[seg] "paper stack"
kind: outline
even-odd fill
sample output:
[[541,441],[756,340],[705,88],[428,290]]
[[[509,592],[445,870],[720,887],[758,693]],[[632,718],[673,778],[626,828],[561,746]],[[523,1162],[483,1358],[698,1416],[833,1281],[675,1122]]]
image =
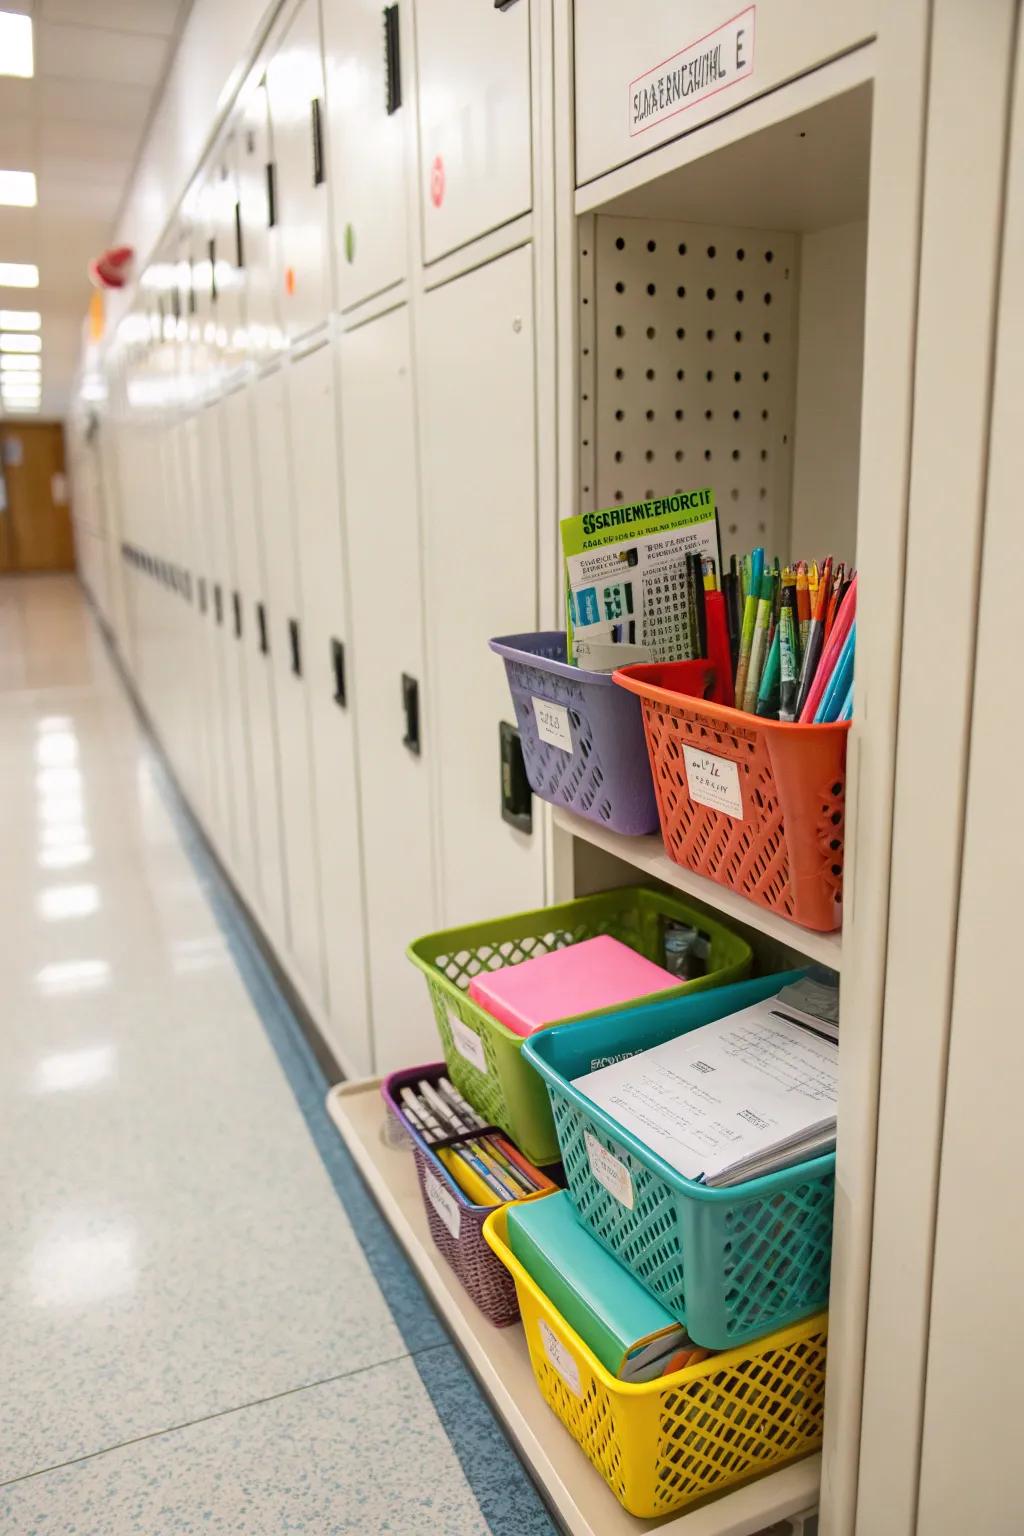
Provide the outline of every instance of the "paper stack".
[[805,1025],[775,996],[647,1051],[575,1079],[575,1086],[684,1177],[715,1187],[737,1184],[825,1152],[834,1147],[838,1080],[838,1047],[819,1027]]

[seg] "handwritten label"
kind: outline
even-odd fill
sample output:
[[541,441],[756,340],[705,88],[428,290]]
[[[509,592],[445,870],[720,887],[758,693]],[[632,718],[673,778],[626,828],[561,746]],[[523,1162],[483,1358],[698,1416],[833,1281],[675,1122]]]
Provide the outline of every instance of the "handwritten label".
[[430,1203],[453,1238],[459,1239],[461,1225],[461,1213],[458,1205],[450,1191],[441,1184],[433,1174],[426,1172],[425,1177],[425,1188]]
[[586,1149],[591,1171],[595,1179],[604,1187],[622,1204],[631,1210],[634,1205],[634,1195],[631,1175],[625,1164],[606,1149],[589,1131],[584,1131]]
[[564,706],[533,696],[532,701],[538,734],[542,740],[571,754],[573,750],[568,711]]
[[689,794],[691,800],[741,820],[744,814],[738,767],[731,760],[683,744],[683,753]]
[[486,1074],[488,1070],[487,1060],[483,1044],[478,1034],[464,1023],[450,1008],[448,1018],[454,1045],[459,1054],[479,1071]]
[[546,1354],[551,1364],[572,1392],[578,1397],[583,1397],[578,1366],[576,1360],[568,1349],[560,1340],[545,1320],[541,1318],[539,1322],[540,1337]]
[[635,136],[753,74],[756,6],[750,7],[629,83],[627,91],[627,120],[629,136]]

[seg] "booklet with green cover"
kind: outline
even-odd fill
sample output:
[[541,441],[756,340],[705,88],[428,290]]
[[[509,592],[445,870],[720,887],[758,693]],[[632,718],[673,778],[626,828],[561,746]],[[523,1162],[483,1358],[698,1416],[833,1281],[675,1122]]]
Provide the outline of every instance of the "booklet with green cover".
[[595,649],[613,655],[615,646],[625,646],[632,661],[640,651],[651,661],[689,660],[698,654],[686,556],[696,553],[721,565],[718,523],[713,490],[705,488],[638,503],[617,506],[561,520],[566,583],[567,657],[588,666]]

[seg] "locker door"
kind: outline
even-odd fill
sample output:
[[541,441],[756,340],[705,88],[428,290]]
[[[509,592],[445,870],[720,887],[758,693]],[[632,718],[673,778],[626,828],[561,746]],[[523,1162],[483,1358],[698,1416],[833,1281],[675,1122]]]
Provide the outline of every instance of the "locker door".
[[1020,646],[1019,573],[1024,554],[1019,504],[1024,448],[1020,428],[1024,381],[1024,40],[1018,32],[996,342],[963,848],[931,1292],[919,1492],[915,1531],[921,1536],[1002,1536],[1020,1529],[1020,1391],[1024,1352],[1019,1316],[1022,1245],[1019,1219],[1024,1127],[1020,1106],[1024,1066],[1020,980],[1016,967],[1024,862],[1013,810],[1017,767],[1024,752],[1024,724],[1010,659]]
[[247,348],[251,357],[260,360],[273,350],[279,326],[276,279],[273,273],[270,230],[277,210],[270,191],[275,177],[269,122],[266,86],[261,82],[253,88],[243,104],[238,161],[240,216]]
[[212,161],[209,218],[210,257],[212,262],[214,342],[219,367],[225,371],[235,368],[242,359],[242,295],[244,274],[242,268],[242,243],[237,166],[240,147],[236,130],[230,130],[224,139]]
[[338,488],[338,452],[333,348],[326,342],[286,370],[290,416],[299,577],[306,628],[306,652],[325,953],[329,1041],[345,1070],[365,1073],[371,1069],[363,935],[362,888],[353,708],[349,695],[351,662]]
[[531,133],[529,29],[529,0],[519,0],[503,11],[488,3],[466,5],[463,0],[416,0],[416,22],[420,159],[420,197],[425,261],[435,259],[531,209]]
[[276,710],[281,812],[288,921],[288,951],[312,1004],[322,1009],[324,997],[323,965],[316,839],[316,817],[309,740],[306,670],[310,648],[308,626],[301,608],[296,560],[297,544],[290,479],[285,388],[281,373],[276,372],[256,382],[252,392],[258,477],[266,567],[269,642]]
[[254,851],[254,827],[244,643],[246,638],[245,600],[237,574],[233,528],[233,497],[225,462],[223,401],[209,406],[201,415],[211,512],[209,527],[214,573],[222,591],[222,621],[215,630],[221,647],[225,684],[224,701],[230,792],[230,822],[234,870],[245,892],[253,889],[257,860]]
[[198,702],[207,723],[206,733],[209,793],[207,801],[205,829],[217,848],[229,847],[229,815],[230,787],[225,730],[223,660],[217,630],[215,593],[216,579],[211,555],[207,522],[209,514],[203,471],[198,418],[190,415],[181,424],[184,470],[183,491],[190,518],[191,540],[199,573],[200,597],[197,613],[199,628],[200,670],[198,676]]
[[[351,575],[352,678],[358,731],[368,958],[373,1021],[374,1071],[386,1072],[412,1060],[427,1060],[436,1038],[432,1014],[414,969],[394,964],[410,937],[436,928],[428,757],[432,745],[424,728],[425,709],[420,546],[413,397],[408,312],[404,307],[344,335],[340,343],[343,488]],[[382,622],[381,582],[385,579],[390,622]]]
[[270,657],[270,628],[256,480],[253,469],[254,449],[249,397],[243,390],[230,394],[224,401],[227,468],[231,488],[237,581],[243,604],[244,681],[246,696],[253,797],[253,851],[258,905],[273,940],[286,947],[287,939],[280,818],[280,793],[273,672]]
[[543,894],[541,839],[506,825],[500,814],[499,721],[515,719],[502,668],[486,647],[489,637],[535,627],[537,606],[535,445],[531,252],[525,247],[426,294],[423,306],[422,380],[424,520],[427,561],[426,608],[436,760],[444,767],[438,776],[444,923],[449,924],[538,904]]
[[328,215],[324,134],[324,91],[317,0],[303,0],[268,66],[266,76],[275,169],[278,297],[286,335],[290,338],[304,335],[326,319],[330,303]]
[[[323,21],[326,82],[329,162],[332,168],[333,229],[339,305],[342,311],[399,282],[407,272],[407,207],[404,171],[405,118],[402,43],[399,34],[399,3],[382,8],[379,0],[335,0],[324,7]],[[409,0],[403,0],[402,10],[408,10]]]

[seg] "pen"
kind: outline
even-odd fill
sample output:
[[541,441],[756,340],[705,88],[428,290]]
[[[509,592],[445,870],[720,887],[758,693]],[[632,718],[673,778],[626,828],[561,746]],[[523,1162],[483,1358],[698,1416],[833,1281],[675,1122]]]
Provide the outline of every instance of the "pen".
[[735,698],[737,707],[742,708],[750,664],[759,599],[763,561],[763,548],[757,547],[750,557],[744,557],[743,568],[747,574],[749,561],[749,573],[743,610],[735,683]]
[[825,611],[828,594],[828,561],[826,560],[817,589],[817,600],[808,635],[807,645],[803,656],[800,675],[796,712],[798,719],[801,717],[804,705],[813,684],[822,651]]

